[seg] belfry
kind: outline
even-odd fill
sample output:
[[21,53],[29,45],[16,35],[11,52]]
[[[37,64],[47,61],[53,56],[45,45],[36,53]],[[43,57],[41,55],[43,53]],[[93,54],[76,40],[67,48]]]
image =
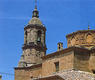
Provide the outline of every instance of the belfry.
[[40,58],[43,56],[45,56],[46,52],[46,48],[47,50],[45,40],[46,30],[45,26],[44,26],[39,18],[39,11],[37,10],[37,6],[35,3],[35,8],[32,15],[32,18],[29,22],[27,26],[25,26],[24,31],[24,44],[22,48],[23,49],[23,53],[19,62],[18,68],[19,67],[23,67],[32,66],[30,65],[41,63],[42,59]]

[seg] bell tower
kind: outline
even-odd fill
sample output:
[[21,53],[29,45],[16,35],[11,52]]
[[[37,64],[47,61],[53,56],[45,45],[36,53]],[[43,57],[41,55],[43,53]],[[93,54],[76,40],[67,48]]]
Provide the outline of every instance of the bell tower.
[[31,66],[32,65],[41,63],[42,60],[41,57],[46,55],[46,50],[47,50],[45,41],[46,29],[44,25],[42,23],[39,18],[39,11],[37,9],[37,4],[36,0],[35,1],[35,8],[32,15],[32,19],[30,20],[27,26],[25,26],[24,31],[24,44],[22,48],[23,52],[23,53],[19,62],[18,66],[20,67],[24,67]]

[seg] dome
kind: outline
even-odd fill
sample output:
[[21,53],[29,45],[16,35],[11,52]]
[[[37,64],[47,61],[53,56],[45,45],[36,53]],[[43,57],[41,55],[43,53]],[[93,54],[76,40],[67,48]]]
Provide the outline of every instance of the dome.
[[39,18],[39,11],[37,9],[37,5],[35,5],[35,8],[32,15],[32,19],[30,20],[28,24],[30,25],[31,24],[36,25],[34,24],[41,25],[42,25],[42,23],[40,19]]
[[29,22],[28,24],[35,24],[42,25],[42,23],[40,19],[36,17],[33,17]]
[[84,47],[90,49],[93,47],[95,47],[95,30],[79,30],[81,31],[74,32],[70,34],[67,35],[66,38],[67,36],[68,47],[75,46]]

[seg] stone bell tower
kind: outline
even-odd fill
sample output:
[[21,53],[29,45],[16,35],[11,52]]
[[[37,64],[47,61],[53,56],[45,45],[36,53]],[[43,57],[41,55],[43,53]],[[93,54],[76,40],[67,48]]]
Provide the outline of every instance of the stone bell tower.
[[41,63],[42,59],[41,61],[41,57],[46,55],[46,49],[47,51],[45,40],[46,29],[44,25],[42,23],[39,18],[39,11],[37,9],[37,5],[35,5],[35,8],[32,15],[32,19],[30,20],[28,24],[24,29],[24,44],[22,48],[23,52],[23,53],[19,62],[18,67],[24,67],[31,66],[32,65]]

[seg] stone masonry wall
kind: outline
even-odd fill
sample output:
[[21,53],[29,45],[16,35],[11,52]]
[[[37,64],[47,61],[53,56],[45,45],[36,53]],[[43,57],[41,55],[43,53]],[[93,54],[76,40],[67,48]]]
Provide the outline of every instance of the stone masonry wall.
[[30,72],[27,70],[21,69],[17,69],[19,70],[15,70],[15,80],[30,80]]
[[39,68],[35,68],[31,69],[33,68],[27,69],[16,69],[15,72],[15,80],[31,80],[32,78],[36,78],[41,77],[41,73],[42,69],[41,67],[37,67]]
[[89,64],[90,54],[88,53],[82,52],[80,51],[76,51],[74,54],[74,69],[85,71],[89,71]]
[[93,53],[90,53],[89,66],[90,73],[91,71],[92,73],[94,69],[95,71],[95,52],[91,52]]
[[82,31],[78,31],[71,34],[67,35],[67,43],[68,47],[75,46],[80,46],[85,47],[89,49],[93,47],[94,45],[95,47],[95,31],[91,30],[86,30],[88,31],[84,30]]
[[73,55],[73,51],[71,51],[71,52],[63,54],[59,56],[56,56],[52,58],[50,58],[47,60],[43,61],[42,68],[42,76],[47,76],[55,73],[56,71],[55,64],[53,63],[58,62],[59,62],[59,71],[67,69],[73,68],[73,62],[74,58]]
[[36,78],[41,77],[42,73],[42,68],[41,67],[39,68],[31,69],[30,72],[31,77]]

